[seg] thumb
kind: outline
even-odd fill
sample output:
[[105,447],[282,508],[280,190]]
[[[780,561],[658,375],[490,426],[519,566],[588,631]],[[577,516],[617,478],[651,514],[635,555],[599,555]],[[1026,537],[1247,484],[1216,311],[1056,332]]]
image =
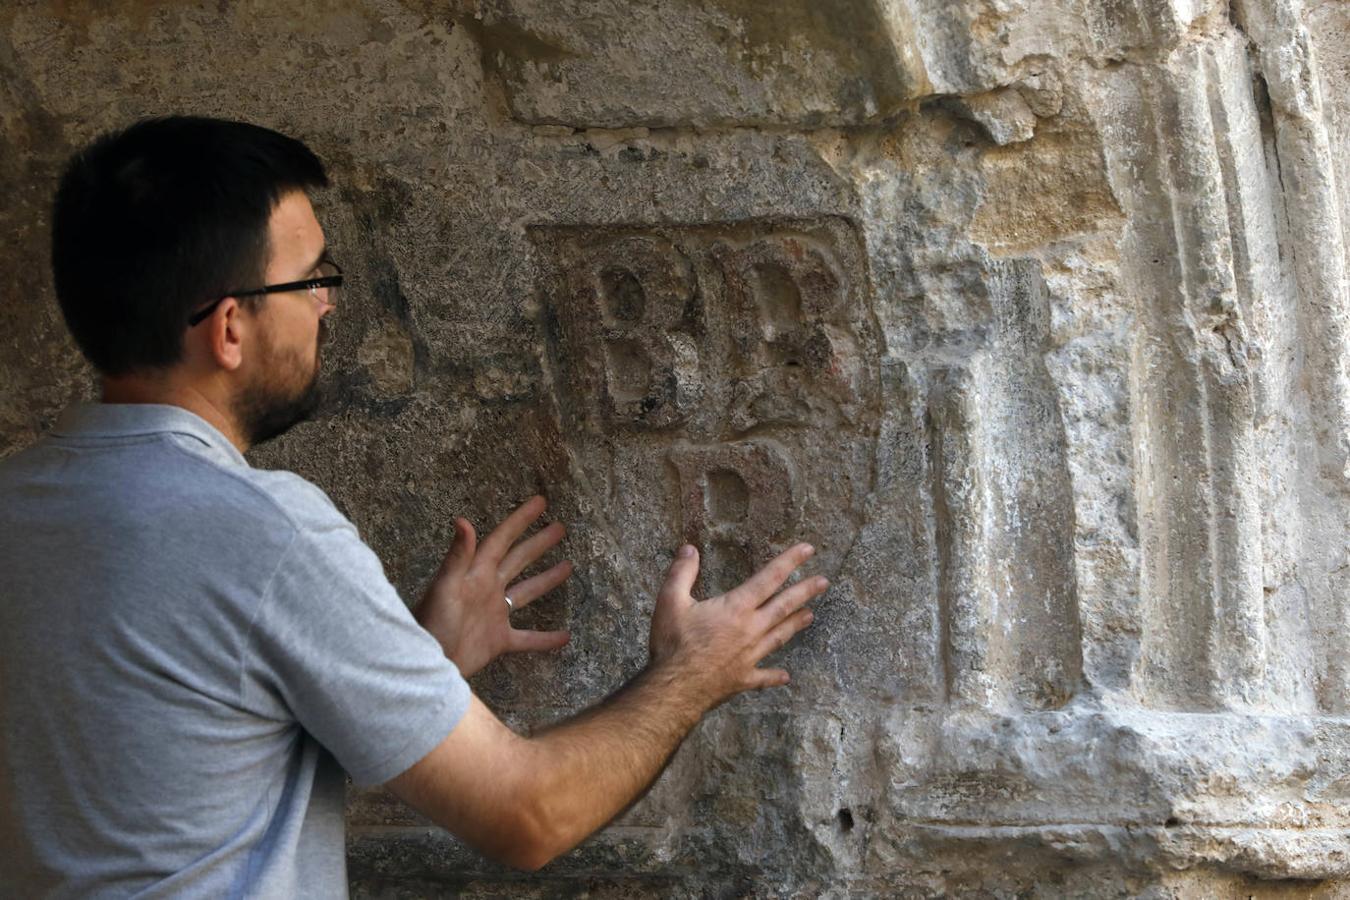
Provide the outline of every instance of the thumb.
[[451,546],[442,563],[441,570],[442,574],[459,577],[468,571],[476,550],[476,533],[471,523],[461,517],[454,519],[454,536]]
[[691,592],[699,572],[699,557],[696,548],[686,543],[679,549],[669,569],[664,583],[658,596],[658,602],[663,604],[672,603],[687,605],[693,602]]

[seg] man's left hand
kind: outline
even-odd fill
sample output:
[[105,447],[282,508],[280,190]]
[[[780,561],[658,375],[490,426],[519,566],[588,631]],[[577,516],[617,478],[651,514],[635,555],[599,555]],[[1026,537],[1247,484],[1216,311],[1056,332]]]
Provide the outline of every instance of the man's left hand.
[[566,531],[561,524],[551,523],[524,540],[519,540],[529,526],[542,515],[548,503],[537,495],[516,509],[478,545],[475,529],[465,518],[455,518],[455,534],[451,547],[415,613],[418,622],[439,640],[446,654],[467,678],[504,652],[545,651],[560,648],[571,638],[567,631],[538,631],[514,629],[509,622],[509,613],[523,607],[564,582],[572,574],[572,564],[565,560],[534,576],[512,583],[521,573],[560,542]]

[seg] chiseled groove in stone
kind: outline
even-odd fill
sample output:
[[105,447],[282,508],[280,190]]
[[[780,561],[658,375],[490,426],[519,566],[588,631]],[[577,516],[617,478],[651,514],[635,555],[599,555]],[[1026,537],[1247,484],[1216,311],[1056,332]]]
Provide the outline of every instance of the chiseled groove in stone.
[[[1226,191],[1239,319],[1230,333],[1230,350],[1248,366],[1252,395],[1254,473],[1269,472],[1280,466],[1296,474],[1307,468],[1299,453],[1300,420],[1310,417],[1306,393],[1300,386],[1296,356],[1286,348],[1298,347],[1297,310],[1289,298],[1291,284],[1283,265],[1277,209],[1280,196],[1278,182],[1268,167],[1274,158],[1274,130],[1264,84],[1253,68],[1244,35],[1236,31],[1208,60],[1214,130]],[[1251,555],[1258,590],[1270,595],[1266,608],[1266,702],[1273,708],[1316,710],[1318,704],[1304,655],[1322,644],[1317,625],[1317,608],[1338,604],[1309,601],[1308,591],[1287,589],[1301,557],[1317,556],[1316,543],[1305,538],[1309,515],[1300,505],[1298,486],[1304,479],[1257,477],[1242,498],[1255,506],[1254,516],[1261,524],[1260,555]]]
[[1203,831],[1216,834],[1240,834],[1250,832],[1281,832],[1303,834],[1321,834],[1340,835],[1350,839],[1350,827],[1306,827],[1291,825],[1273,825],[1256,822],[1246,825],[1192,821],[1171,825],[1143,822],[1136,823],[1116,821],[1100,822],[1068,819],[1048,821],[1032,824],[1014,822],[978,821],[963,822],[951,819],[937,819],[929,820],[913,819],[904,822],[904,826],[940,830],[956,834],[981,834],[1040,833],[1068,828],[1133,830],[1138,829],[1176,831]]
[[1180,264],[1171,251],[1186,238],[1178,219],[1176,188],[1170,185],[1165,154],[1190,153],[1186,146],[1167,137],[1177,127],[1175,89],[1160,71],[1149,77],[1126,76],[1117,86],[1123,121],[1140,123],[1131,137],[1136,145],[1108,148],[1129,156],[1123,165],[1134,176],[1119,192],[1132,220],[1135,245],[1124,255],[1135,262],[1124,267],[1133,274],[1139,307],[1131,404],[1134,411],[1141,561],[1141,635],[1135,687],[1144,705],[1196,710],[1214,708],[1213,608],[1208,581],[1212,571],[1208,534],[1208,454],[1205,447],[1203,386],[1197,368]]
[[[1150,868],[1199,868],[1206,865],[1221,865],[1225,870],[1271,879],[1320,879],[1337,876],[1345,864],[1350,830],[1333,828],[1320,829],[1165,826],[1144,827],[1069,823],[1056,826],[956,826],[915,824],[912,830],[957,843],[944,849],[955,851],[962,844],[991,844],[1013,847],[1032,845],[1055,849],[1068,859],[1079,857],[1087,860],[1109,850],[1116,865],[1132,865]],[[1106,839],[1108,847],[1094,846],[1093,839]]]
[[[1339,214],[1335,168],[1312,44],[1303,21],[1303,4],[1298,0],[1234,0],[1235,12],[1252,41],[1272,104],[1286,213],[1291,231],[1289,247],[1298,288],[1302,338],[1308,348],[1311,392],[1319,416],[1315,428],[1328,484],[1343,494],[1350,493],[1350,286],[1345,258],[1348,234]],[[1344,695],[1350,682],[1328,687]]]
[[1073,559],[1074,509],[1066,456],[1064,427],[1053,384],[1044,360],[1049,338],[1049,304],[1039,261],[1006,259],[993,262],[987,283],[994,317],[991,352],[984,357],[990,374],[979,392],[978,426],[989,433],[984,445],[999,451],[986,459],[986,517],[996,530],[995,549],[990,549],[989,591],[994,599],[993,620],[1005,624],[995,632],[1007,689],[1023,709],[1054,709],[1068,703],[1079,689],[1082,676],[1082,632]]
[[1036,262],[998,262],[987,285],[996,319],[992,349],[976,353],[967,365],[936,368],[929,405],[933,425],[934,489],[945,675],[950,701],[994,710],[1054,708],[1066,703],[1077,690],[1082,674],[1082,649],[1072,562],[1072,501],[1062,449],[1063,427],[1042,355],[1047,325],[1044,291]]
[[938,603],[941,622],[943,678],[948,702],[990,706],[994,689],[987,671],[988,639],[992,626],[980,601],[980,588],[986,582],[981,506],[976,494],[981,490],[973,445],[975,436],[969,371],[957,367],[934,371],[929,407],[933,430],[934,513],[936,520],[936,547],[938,554]]
[[[1240,705],[1270,706],[1275,694],[1270,668],[1270,636],[1262,573],[1265,551],[1261,511],[1260,442],[1256,432],[1260,391],[1260,371],[1253,363],[1250,259],[1241,227],[1242,202],[1238,192],[1241,181],[1263,156],[1246,49],[1233,37],[1208,47],[1205,57],[1210,125],[1215,141],[1214,216],[1223,241],[1224,308],[1221,321],[1214,329],[1206,365],[1211,388],[1222,404],[1216,414],[1224,426],[1216,429],[1216,465],[1227,488],[1214,496],[1214,508],[1220,524],[1216,552],[1225,641],[1225,671],[1220,675],[1236,687],[1228,699]],[[1233,123],[1234,118],[1251,126],[1245,129]]]
[[[1241,708],[1257,702],[1265,679],[1265,626],[1259,567],[1261,556],[1260,528],[1250,484],[1253,479],[1253,401],[1243,335],[1245,327],[1237,303],[1227,200],[1212,117],[1212,75],[1224,43],[1180,47],[1174,60],[1176,117],[1171,136],[1177,151],[1171,155],[1171,189],[1190,339],[1194,342],[1202,416],[1205,481],[1209,572],[1197,573],[1207,585],[1213,607],[1211,644],[1215,702],[1226,708]],[[1243,71],[1231,55],[1221,61],[1229,71]]]
[[[1305,486],[1298,508],[1302,522],[1319,534],[1350,534],[1350,370],[1350,274],[1347,270],[1346,247],[1350,233],[1339,209],[1337,177],[1322,95],[1323,87],[1312,43],[1303,21],[1302,4],[1289,0],[1235,0],[1238,21],[1252,41],[1261,76],[1268,93],[1288,257],[1292,271],[1298,339],[1304,363],[1292,376],[1306,384],[1313,412],[1305,426],[1313,437],[1320,478]],[[1350,668],[1342,639],[1350,625],[1350,573],[1342,550],[1339,560],[1310,552],[1303,557],[1299,582],[1308,593],[1319,645],[1316,696],[1321,709],[1343,713],[1350,709]]]

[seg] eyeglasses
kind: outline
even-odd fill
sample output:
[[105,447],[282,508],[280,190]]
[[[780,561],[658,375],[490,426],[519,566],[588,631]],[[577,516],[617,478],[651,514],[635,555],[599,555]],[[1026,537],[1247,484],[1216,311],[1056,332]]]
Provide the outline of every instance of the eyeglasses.
[[297,281],[265,286],[257,289],[229,292],[189,317],[188,326],[193,327],[206,319],[220,303],[229,297],[255,296],[304,290],[308,291],[313,300],[324,302],[331,306],[336,306],[343,280],[342,270],[337,264],[325,258],[317,267],[319,277]]

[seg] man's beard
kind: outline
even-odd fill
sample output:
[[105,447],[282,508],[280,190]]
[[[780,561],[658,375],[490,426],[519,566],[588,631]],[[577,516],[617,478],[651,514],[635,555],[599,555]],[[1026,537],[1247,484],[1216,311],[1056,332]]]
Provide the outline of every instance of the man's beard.
[[297,352],[278,353],[269,342],[264,347],[265,364],[260,370],[271,375],[258,378],[242,391],[236,403],[236,418],[249,446],[255,446],[279,436],[298,424],[311,418],[320,405],[322,394],[319,384],[320,348],[325,339],[325,323],[320,319],[313,370],[303,385],[297,389],[293,385],[275,386],[276,376],[302,371],[304,365]]

